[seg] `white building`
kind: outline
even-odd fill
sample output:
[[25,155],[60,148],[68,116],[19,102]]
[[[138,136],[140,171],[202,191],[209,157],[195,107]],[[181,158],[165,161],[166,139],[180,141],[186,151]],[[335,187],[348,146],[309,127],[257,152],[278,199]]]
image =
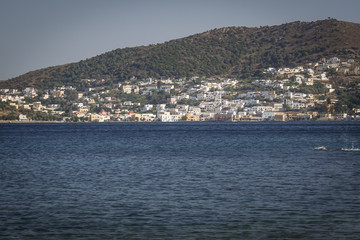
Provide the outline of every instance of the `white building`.
[[151,111],[152,110],[154,106],[151,104],[145,104],[142,110],[143,111]]
[[123,92],[127,94],[131,94],[132,93],[138,94],[139,92],[139,87],[136,85],[125,85],[121,88],[123,88]]
[[31,87],[28,87],[23,90],[23,94],[28,97],[33,97],[37,96],[37,94],[35,88]]
[[262,113],[262,117],[260,117],[264,120],[273,120],[275,117],[275,113],[271,111],[272,112],[266,111]]
[[162,114],[159,114],[158,117],[161,122],[178,122],[179,120],[179,115],[171,115],[170,112],[162,112]]
[[166,104],[157,104],[156,109],[158,111],[165,110],[166,106]]
[[18,118],[19,118],[19,121],[28,121],[28,119],[26,115],[20,114]]

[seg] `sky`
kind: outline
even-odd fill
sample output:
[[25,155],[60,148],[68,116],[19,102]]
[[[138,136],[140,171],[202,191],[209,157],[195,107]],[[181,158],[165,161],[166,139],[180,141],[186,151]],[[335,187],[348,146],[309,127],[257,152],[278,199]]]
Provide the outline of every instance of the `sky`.
[[295,21],[313,21],[326,19],[329,17],[344,21],[360,23],[360,0],[354,0],[253,0],[0,0],[0,80],[6,80],[37,69],[79,61],[119,48],[132,47],[159,43],[200,33],[216,28],[231,26],[241,26],[254,27],[278,25]]

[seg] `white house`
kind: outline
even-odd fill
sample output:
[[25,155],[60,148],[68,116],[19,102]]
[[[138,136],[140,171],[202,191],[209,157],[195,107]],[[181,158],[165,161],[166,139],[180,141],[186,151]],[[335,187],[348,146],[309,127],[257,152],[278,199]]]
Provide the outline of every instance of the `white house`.
[[200,107],[190,106],[188,112],[188,113],[196,115],[196,114],[200,114],[201,112],[201,108]]
[[28,119],[26,115],[20,114],[18,118],[19,118],[19,121],[28,121]]
[[151,111],[152,110],[154,106],[151,104],[145,104],[142,110],[143,111]]
[[269,112],[270,111],[266,111],[262,113],[262,120],[273,120],[275,117],[275,113],[271,111]]
[[170,112],[162,112],[162,114],[159,114],[158,117],[161,122],[178,122],[179,120],[179,115],[171,115]]
[[37,94],[35,88],[31,87],[28,87],[23,90],[23,94],[27,96],[28,97],[33,97],[37,96]]
[[144,113],[146,114],[141,114],[141,121],[149,122],[151,121],[155,121],[156,117],[154,114],[150,113]]
[[166,104],[157,104],[156,109],[158,111],[165,110],[166,106]]
[[275,110],[273,111],[283,111],[284,110],[283,103],[274,103],[273,109]]
[[328,79],[325,72],[323,73],[321,73],[320,76],[320,80],[327,81]]
[[131,94],[132,93],[138,94],[139,92],[139,87],[136,85],[125,85],[121,88],[123,88],[123,92],[127,94]]

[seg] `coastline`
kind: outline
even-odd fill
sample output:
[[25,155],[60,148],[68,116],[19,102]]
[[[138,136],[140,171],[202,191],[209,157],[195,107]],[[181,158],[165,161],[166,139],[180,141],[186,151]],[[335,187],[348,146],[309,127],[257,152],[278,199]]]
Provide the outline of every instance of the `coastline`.
[[79,121],[78,122],[68,121],[70,122],[62,121],[30,121],[8,120],[0,120],[0,124],[40,124],[44,123],[44,124],[48,123],[57,124],[78,123],[78,124],[87,123],[97,123],[101,124],[106,123],[203,123],[201,122],[206,123],[213,122],[211,123],[222,122],[236,123],[245,122],[247,123],[252,122],[278,122],[276,123],[283,122],[283,123],[290,122],[360,122],[360,120],[345,120],[329,119],[327,120],[322,119],[318,120],[301,120],[279,121],[273,121],[253,120],[231,121],[180,121],[168,122],[154,121],[150,122],[142,121],[106,121],[102,122],[92,121],[83,122]]

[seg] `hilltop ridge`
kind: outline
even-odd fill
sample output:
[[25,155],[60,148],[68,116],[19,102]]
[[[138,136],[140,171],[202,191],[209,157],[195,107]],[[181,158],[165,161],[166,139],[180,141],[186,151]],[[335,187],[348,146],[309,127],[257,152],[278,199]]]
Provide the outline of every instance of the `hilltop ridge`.
[[240,79],[260,75],[266,67],[290,67],[315,61],[323,57],[337,56],[346,59],[358,59],[360,55],[360,24],[335,20],[335,18],[313,22],[300,22],[300,21],[273,26],[251,27],[227,27],[210,30],[205,32],[159,44],[152,45],[118,49],[75,63],[71,63],[32,71],[15,78],[0,82],[0,88],[17,88],[34,87],[42,89],[65,85],[72,85],[79,88],[87,87],[81,79],[105,79],[104,83],[112,84],[118,82],[123,82],[133,77],[140,79],[150,77],[158,77],[162,76],[171,77],[211,76],[234,77]]

